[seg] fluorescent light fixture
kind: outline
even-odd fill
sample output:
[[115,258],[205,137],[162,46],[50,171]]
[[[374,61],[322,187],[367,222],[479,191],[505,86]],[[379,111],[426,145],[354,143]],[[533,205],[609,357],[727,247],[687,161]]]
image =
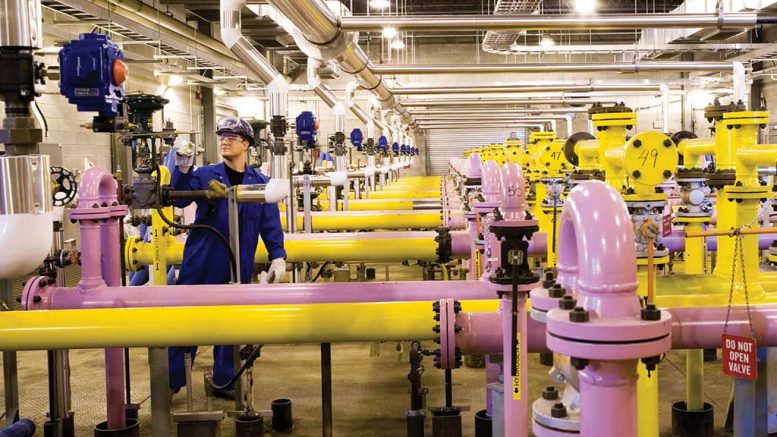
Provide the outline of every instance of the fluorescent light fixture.
[[390,46],[393,49],[400,50],[405,48],[406,46],[404,42],[400,39],[395,39],[391,41]]
[[388,39],[392,39],[396,37],[398,33],[397,29],[393,27],[384,27],[382,33],[383,37]]
[[178,75],[170,75],[168,79],[168,86],[177,86],[182,85],[184,82],[184,78]]
[[550,47],[555,46],[555,42],[551,37],[547,36],[543,36],[539,43],[540,46],[545,47]]
[[596,12],[597,6],[597,0],[575,0],[574,4],[574,8],[576,12],[583,14],[591,14]]
[[378,9],[384,9],[389,8],[391,4],[389,0],[370,0],[369,4],[371,8]]
[[227,92],[221,88],[214,88],[213,90],[213,94],[216,96],[222,96]]

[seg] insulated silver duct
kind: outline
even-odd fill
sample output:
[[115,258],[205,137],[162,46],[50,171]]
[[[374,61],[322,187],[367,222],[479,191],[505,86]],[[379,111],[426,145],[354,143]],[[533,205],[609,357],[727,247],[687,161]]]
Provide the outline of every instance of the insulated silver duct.
[[539,98],[535,99],[503,98],[469,99],[460,98],[438,99],[401,100],[401,104],[406,107],[446,107],[450,106],[455,107],[471,106],[480,107],[484,106],[495,107],[526,105],[545,105],[568,104],[575,104],[584,105],[596,103],[615,103],[615,100],[603,100],[591,98],[571,98],[560,97],[556,98]]
[[427,16],[358,16],[341,18],[341,29],[345,32],[379,32],[386,27],[391,27],[405,31],[453,32],[457,31],[520,30],[613,30],[685,28],[747,28],[762,24],[776,23],[774,16],[759,15],[755,13],[725,13],[720,15],[716,14],[628,14],[582,15],[571,14],[559,15],[449,15]]
[[395,88],[391,91],[397,95],[449,94],[468,94],[472,93],[481,94],[518,93],[559,92],[563,93],[612,91],[625,92],[656,92],[660,90],[660,85],[656,84],[577,84],[524,84],[522,85],[493,85],[471,86],[420,86]]
[[635,63],[541,63],[507,64],[418,64],[411,65],[403,64],[373,66],[373,71],[377,74],[410,75],[429,74],[485,74],[492,73],[496,74],[515,73],[529,74],[534,73],[585,73],[608,72],[634,73],[659,71],[664,72],[686,72],[733,71],[735,62],[637,62]]
[[340,18],[332,12],[323,0],[270,0],[269,2],[291,21],[298,28],[299,32],[294,34],[295,41],[308,56],[323,61],[335,60],[342,70],[357,77],[361,86],[366,89],[372,91],[385,107],[389,108],[402,116],[406,123],[411,124],[413,118],[395,99],[391,91],[374,72],[367,56],[358,45],[357,34],[349,32],[342,32],[340,28]]
[[430,116],[439,115],[465,115],[480,114],[501,115],[516,114],[514,115],[537,114],[556,114],[579,113],[583,113],[587,112],[587,108],[583,107],[563,107],[559,108],[538,108],[516,109],[450,109],[418,110],[413,110],[412,113],[415,116],[421,116],[426,115]]

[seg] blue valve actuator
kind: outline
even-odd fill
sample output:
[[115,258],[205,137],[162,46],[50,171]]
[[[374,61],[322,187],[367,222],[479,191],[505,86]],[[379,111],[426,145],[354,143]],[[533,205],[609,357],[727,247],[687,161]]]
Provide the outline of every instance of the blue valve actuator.
[[82,33],[78,39],[65,44],[59,53],[60,77],[60,93],[67,97],[69,103],[75,104],[79,112],[97,112],[104,117],[114,117],[119,116],[121,111],[119,105],[125,94],[124,84],[128,76],[127,66],[124,62],[124,54],[116,44],[112,42],[109,36],[95,33]]
[[354,128],[356,129],[353,129],[350,135],[350,140],[352,144],[358,151],[362,151],[363,138],[363,134],[361,130],[358,128]]
[[392,145],[392,150],[394,154],[398,154],[399,153],[399,149],[400,147],[398,142],[394,142]]
[[296,133],[301,144],[314,145],[316,144],[316,136],[318,128],[318,123],[313,113],[309,111],[304,111],[296,117]]
[[388,151],[388,140],[386,136],[380,136],[378,140],[378,147],[380,151],[384,153]]

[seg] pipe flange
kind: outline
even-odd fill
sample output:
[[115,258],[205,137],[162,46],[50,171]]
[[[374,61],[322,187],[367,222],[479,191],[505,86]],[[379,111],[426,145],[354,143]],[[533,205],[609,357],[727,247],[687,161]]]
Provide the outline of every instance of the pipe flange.
[[38,310],[49,309],[51,298],[50,294],[52,289],[49,285],[53,285],[50,278],[46,276],[30,277],[25,283],[21,294],[20,303],[21,308],[25,310]]
[[706,173],[707,177],[707,185],[712,188],[721,188],[727,185],[733,185],[736,180],[735,170],[714,170],[714,171]]
[[69,210],[69,218],[72,220],[82,221],[85,220],[101,220],[111,218],[111,211],[109,207],[102,207],[96,204],[91,208],[75,208]]
[[[564,405],[563,416],[558,413],[559,409],[556,405],[562,402],[560,399],[550,400],[539,398],[532,405],[532,413],[533,421],[532,426],[534,434],[538,436],[553,436],[560,435],[567,436],[579,434],[580,430],[580,410],[569,408]],[[554,417],[554,411],[556,412]]]
[[140,237],[129,237],[125,242],[124,253],[124,257],[127,270],[134,272],[141,270],[144,266],[136,259],[135,255],[139,250],[140,243],[144,243]]
[[312,58],[323,62],[327,62],[336,58],[342,54],[351,44],[358,45],[358,32],[354,32],[343,34],[338,33],[336,37],[327,43],[319,44],[310,42],[296,26],[292,32],[292,36],[302,52]]
[[456,313],[461,312],[461,304],[453,299],[443,299],[433,303],[433,309],[435,313],[434,319],[440,323],[433,328],[438,335],[435,338],[435,342],[439,343],[440,347],[435,353],[435,357],[434,361],[435,367],[442,369],[452,369],[461,367],[461,351],[456,345],[456,341],[455,334],[462,329],[455,323],[456,319]]
[[559,299],[567,295],[567,290],[556,283],[550,288],[541,287],[531,290],[530,294],[531,298],[532,318],[541,322],[545,322],[547,318],[547,313],[553,309],[559,308]]
[[570,321],[569,311],[556,308],[547,313],[547,345],[552,351],[578,358],[596,360],[629,360],[662,355],[671,348],[671,316],[668,311],[661,311],[660,320],[641,320],[638,315],[632,318],[599,318],[596,312],[590,311],[588,322],[576,322]]
[[438,263],[443,264],[449,262],[453,259],[452,248],[452,239],[449,227],[439,227],[436,229],[437,235],[434,239],[438,244],[436,251],[438,258]]

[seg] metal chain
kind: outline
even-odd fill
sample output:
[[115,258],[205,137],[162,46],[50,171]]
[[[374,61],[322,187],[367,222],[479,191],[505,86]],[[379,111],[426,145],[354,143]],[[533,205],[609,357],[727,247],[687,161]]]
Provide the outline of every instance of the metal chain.
[[735,239],[734,253],[732,259],[732,269],[728,304],[725,322],[724,324],[723,333],[727,333],[727,329],[729,324],[731,310],[733,303],[733,297],[735,285],[735,276],[737,264],[737,259],[739,259],[739,263],[742,274],[742,280],[745,298],[746,308],[751,335],[755,340],[755,332],[753,326],[749,298],[749,293],[747,283],[744,255],[743,235],[737,230],[732,233]]

